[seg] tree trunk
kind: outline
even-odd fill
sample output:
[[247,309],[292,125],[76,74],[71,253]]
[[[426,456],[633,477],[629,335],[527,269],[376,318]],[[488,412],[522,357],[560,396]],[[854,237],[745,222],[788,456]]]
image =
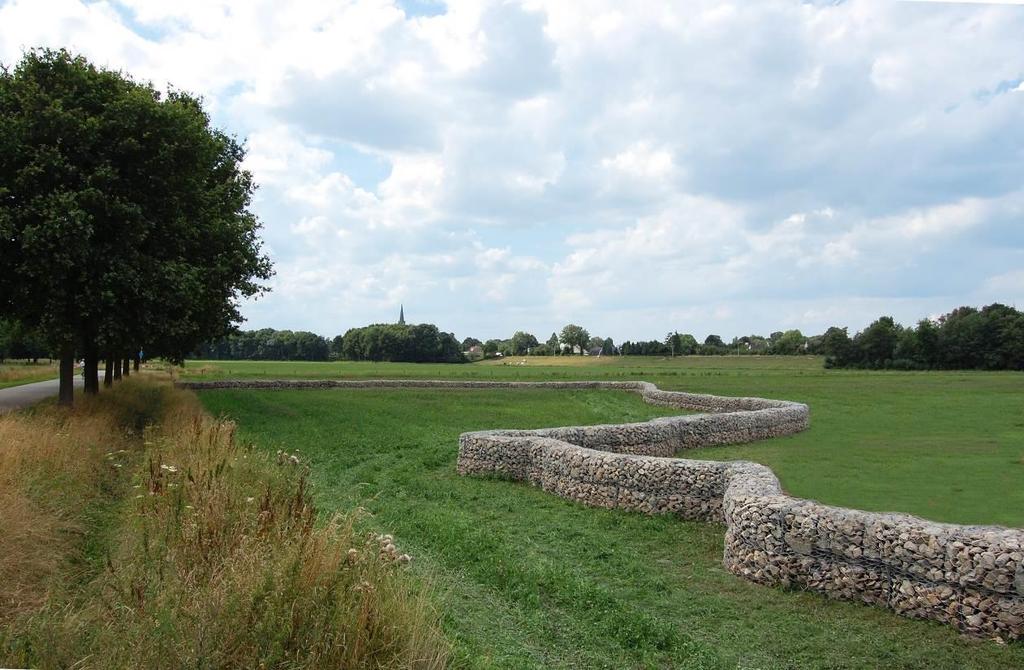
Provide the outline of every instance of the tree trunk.
[[138,372],[140,368],[140,356],[137,350],[133,355],[133,367],[135,372]]
[[103,385],[106,387],[112,386],[113,380],[113,354],[108,352],[105,356],[105,368]]
[[98,354],[95,345],[87,345],[84,356],[84,368],[83,372],[84,380],[84,391],[86,394],[95,395],[99,393],[98,369]]
[[74,349],[70,344],[66,344],[61,347],[60,352],[59,393],[59,404],[68,407],[72,406],[74,394],[73,388],[74,382]]
[[116,354],[112,354],[113,380],[118,381],[122,379],[122,369],[120,360]]
[[125,378],[129,377],[131,373],[130,370],[130,359],[127,357],[125,357],[122,362],[122,373]]

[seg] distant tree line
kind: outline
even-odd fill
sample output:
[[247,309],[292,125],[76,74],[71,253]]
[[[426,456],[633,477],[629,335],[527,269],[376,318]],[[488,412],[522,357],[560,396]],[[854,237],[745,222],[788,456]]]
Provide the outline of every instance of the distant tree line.
[[197,358],[217,360],[280,360],[325,361],[331,359],[332,350],[332,343],[325,338],[312,332],[268,329],[255,330],[238,332],[218,341],[201,345],[195,353]]
[[442,332],[433,324],[375,324],[348,330],[345,334],[328,339],[313,332],[267,329],[240,331],[218,340],[201,345],[194,353],[196,358],[216,360],[293,360],[316,361],[338,360],[410,362],[464,362],[463,348],[451,333]]
[[825,367],[880,369],[953,369],[1024,370],[1024,314],[1013,308],[997,303],[980,308],[960,307],[934,321],[924,318],[914,327],[903,327],[890,316],[881,317],[851,338],[846,328],[832,327],[822,337],[821,350],[826,356]]
[[961,307],[934,320],[923,319],[914,327],[903,327],[888,316],[880,318],[851,338],[847,328],[832,327],[820,335],[805,336],[799,329],[773,332],[767,336],[753,334],[733,338],[730,343],[713,333],[700,342],[692,334],[668,333],[663,340],[626,341],[617,347],[610,338],[591,337],[587,330],[575,324],[569,324],[542,344],[530,333],[518,331],[510,338],[482,341],[471,337],[463,340],[463,350],[481,344],[484,356],[537,355],[572,355],[576,354],[656,356],[702,355],[822,355],[827,367],[849,367],[869,369],[953,369],[1024,370],[1024,312],[998,303],[981,308]]
[[367,326],[348,330],[341,339],[341,357],[350,360],[409,362],[439,362],[456,363],[465,361],[460,343],[453,334],[440,331],[434,324],[374,324]]
[[[330,360],[334,359],[423,362],[463,362],[463,353],[478,347],[484,357],[512,356],[591,355],[660,356],[711,355],[823,355],[826,367],[849,367],[871,369],[1024,369],[1024,314],[1006,305],[996,304],[981,308],[961,307],[933,321],[925,318],[914,327],[903,327],[886,315],[850,338],[847,328],[831,327],[822,335],[806,336],[796,329],[774,332],[767,336],[753,335],[735,337],[728,343],[713,333],[700,342],[692,334],[668,333],[663,340],[627,341],[616,347],[612,339],[593,336],[583,327],[571,323],[542,343],[533,334],[518,330],[510,338],[481,340],[469,336],[459,343],[452,334],[442,332],[434,325],[379,324],[353,329],[330,340],[310,332],[263,330],[241,332],[200,348],[196,355],[204,358],[266,360]],[[4,327],[0,322],[0,356],[14,349],[4,349]]]

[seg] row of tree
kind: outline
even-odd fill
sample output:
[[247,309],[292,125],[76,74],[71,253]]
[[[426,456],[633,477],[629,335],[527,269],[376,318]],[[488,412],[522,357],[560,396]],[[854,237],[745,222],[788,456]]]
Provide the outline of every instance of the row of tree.
[[29,51],[14,69],[0,69],[0,272],[0,315],[39,335],[60,358],[61,402],[71,404],[75,359],[84,359],[85,391],[99,392],[98,361],[107,360],[107,381],[141,351],[178,361],[204,341],[221,337],[241,320],[236,301],[260,293],[271,274],[270,261],[260,252],[259,224],[248,208],[255,187],[250,174],[240,168],[245,152],[236,139],[213,127],[199,99],[174,89],[166,95],[122,73],[99,68],[64,51]]
[[638,341],[626,341],[617,347],[612,339],[593,336],[583,327],[570,323],[559,333],[552,333],[546,342],[540,344],[534,335],[520,330],[507,339],[491,339],[483,342],[471,336],[462,341],[463,350],[468,350],[475,345],[480,345],[485,356],[534,355],[630,355],[653,356],[745,354],[770,354],[795,355],[819,353],[821,336],[805,337],[799,330],[777,331],[766,337],[753,335],[734,338],[731,343],[725,343],[719,335],[711,334],[701,343],[691,334],[670,333],[662,340]]
[[846,328],[832,327],[821,335],[806,337],[798,330],[776,331],[767,336],[752,335],[736,337],[727,343],[713,333],[700,342],[692,334],[668,333],[663,340],[627,341],[616,347],[611,338],[592,337],[586,329],[572,323],[542,342],[526,331],[516,331],[510,338],[485,340],[467,337],[461,343],[432,325],[379,324],[351,330],[330,340],[310,332],[264,330],[241,332],[197,350],[200,357],[226,359],[326,360],[333,359],[426,362],[462,362],[464,353],[479,347],[483,356],[538,356],[574,354],[660,356],[695,355],[824,355],[828,367],[927,369],[1024,369],[1024,315],[1011,307],[995,304],[979,309],[964,306],[933,321],[925,318],[914,327],[903,328],[890,317],[881,317],[851,339]]
[[881,317],[851,338],[846,328],[832,327],[822,336],[821,350],[826,356],[826,366],[880,369],[957,369],[1024,370],[1024,313],[1008,306],[996,303],[982,308],[961,307],[934,320],[923,319],[914,327],[904,327],[889,316]]
[[194,354],[198,358],[216,360],[279,360],[326,361],[340,356],[340,348],[341,336],[334,338],[338,346],[324,337],[308,331],[261,329],[260,330],[240,331],[217,341],[201,345]]
[[669,333],[663,340],[627,341],[617,347],[610,338],[591,337],[587,330],[574,324],[566,325],[559,334],[553,333],[545,344],[529,333],[518,331],[509,339],[491,339],[482,343],[473,337],[463,340],[463,349],[480,344],[484,355],[562,355],[581,354],[659,356],[692,355],[824,355],[828,367],[920,369],[1024,369],[1024,314],[1014,308],[997,303],[981,308],[961,307],[935,320],[923,319],[914,327],[903,327],[888,316],[881,317],[851,338],[847,328],[832,327],[820,335],[806,336],[796,329],[774,332],[767,336],[753,335],[735,337],[728,343],[713,333],[700,342],[691,334]]
[[611,353],[615,348],[611,338],[592,337],[586,329],[574,324],[567,324],[560,333],[552,333],[546,342],[540,343],[534,335],[523,331],[517,331],[508,339],[491,339],[483,342],[473,337],[465,338],[462,342],[463,351],[469,351],[475,346],[480,346],[485,357],[498,356],[518,356],[527,355],[540,356],[581,354],[586,353]]
[[26,328],[19,322],[9,319],[0,319],[0,364],[9,359],[21,359],[36,362],[41,358],[52,358],[51,353],[44,339],[36,332]]

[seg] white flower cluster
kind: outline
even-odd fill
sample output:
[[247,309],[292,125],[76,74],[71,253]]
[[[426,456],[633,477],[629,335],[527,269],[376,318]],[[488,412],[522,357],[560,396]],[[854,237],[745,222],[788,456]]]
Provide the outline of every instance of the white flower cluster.
[[405,553],[399,554],[392,535],[388,534],[382,534],[375,537],[379,545],[379,556],[383,561],[396,562],[404,564],[411,562],[412,558],[409,554]]
[[296,466],[300,464],[300,459],[298,455],[298,451],[297,449],[293,455],[285,451],[279,450],[276,453],[278,465],[289,465]]

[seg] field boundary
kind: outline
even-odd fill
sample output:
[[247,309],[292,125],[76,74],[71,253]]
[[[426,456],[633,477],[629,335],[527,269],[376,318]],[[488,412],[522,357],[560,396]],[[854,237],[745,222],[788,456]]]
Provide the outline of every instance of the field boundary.
[[742,443],[797,433],[809,427],[809,408],[804,404],[780,400],[718,396],[661,390],[650,382],[527,382],[416,380],[228,380],[177,384],[189,389],[392,388],[478,389],[499,388],[601,389],[633,391],[655,405],[705,412],[637,423],[521,430],[493,430],[464,433],[459,440],[458,472],[463,475],[494,475],[530,483],[556,495],[591,506],[679,516],[683,519],[722,522],[726,526],[723,564],[730,572],[761,584],[817,591],[833,598],[886,607],[904,616],[948,623],[967,635],[1012,640],[1024,637],[1024,529],[938,523],[905,514],[868,512],[831,506],[786,495],[770,467],[747,461],[720,462],[673,458],[677,451],[715,445]]

